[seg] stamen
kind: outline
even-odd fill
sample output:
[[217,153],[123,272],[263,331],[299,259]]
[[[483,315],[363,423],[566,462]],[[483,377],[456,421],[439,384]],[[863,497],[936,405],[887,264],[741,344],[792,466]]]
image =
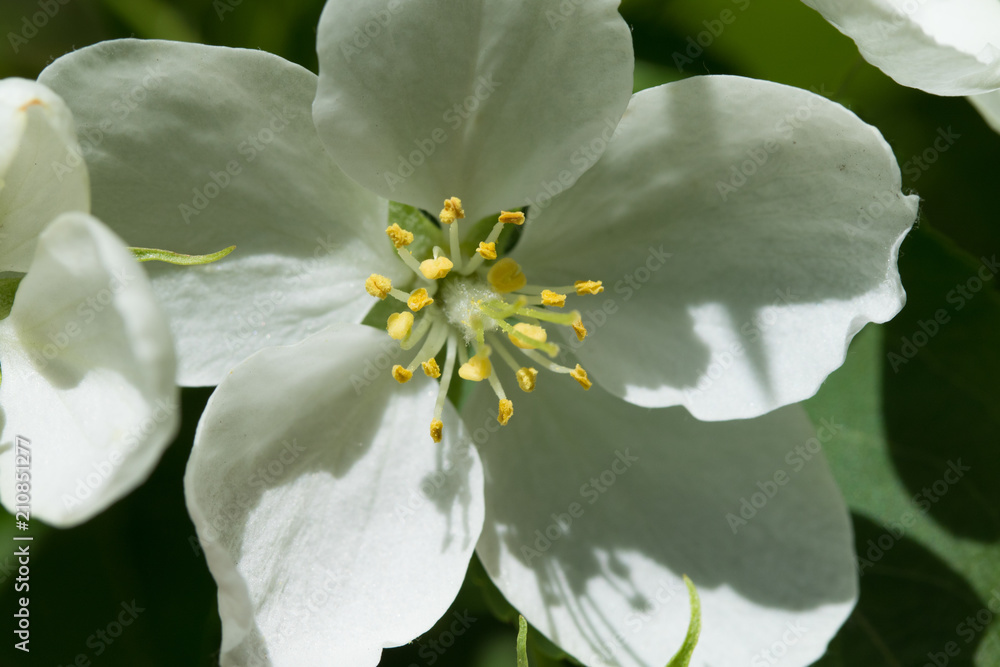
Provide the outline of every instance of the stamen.
[[392,367],[392,376],[401,384],[408,382],[412,377],[412,372],[397,364]]
[[423,275],[421,269],[421,265],[412,254],[411,252],[404,247],[397,248],[397,253],[401,260],[412,270],[418,275]]
[[507,224],[513,224],[519,226],[524,225],[525,217],[523,212],[512,212],[502,211],[498,219],[500,223]]
[[[513,326],[514,333],[509,336],[510,341],[518,348],[522,348],[535,349],[547,342],[547,333],[544,328],[535,325],[521,322]],[[526,337],[531,343],[523,342]],[[515,334],[521,334],[519,337]]]
[[580,313],[574,310],[568,313],[554,313],[554,312],[525,307],[518,310],[517,316],[522,317],[531,318],[556,324],[567,325],[571,325],[576,321],[581,319]]
[[479,352],[460,367],[458,373],[461,378],[471,381],[478,382],[490,376],[492,372],[492,365],[489,359],[488,352],[489,348],[484,348],[484,350]]
[[[551,357],[555,357],[559,353],[559,349],[558,345],[549,342],[540,343],[536,340],[527,337],[514,329],[514,327],[501,319],[495,319],[495,324],[511,338],[519,338],[524,345],[522,349],[538,348],[542,350]],[[489,311],[485,311],[489,315]]]
[[500,399],[499,402],[498,415],[497,420],[502,426],[506,425],[513,414],[513,402],[507,399]]
[[406,311],[395,313],[389,316],[387,323],[387,330],[391,338],[398,341],[404,339],[410,334],[414,320],[413,314]]
[[396,223],[395,223],[385,230],[387,235],[392,241],[397,250],[412,243],[414,239],[414,234],[402,228]]
[[529,393],[535,389],[538,370],[532,367],[521,367],[516,373],[516,377],[518,384],[522,391]]
[[465,218],[465,213],[460,199],[456,197],[451,197],[444,201],[444,207],[438,216],[443,224],[452,224],[458,219]]
[[426,376],[437,379],[441,376],[441,371],[437,363],[435,358],[431,357],[429,360],[422,363],[422,368]]
[[497,257],[495,242],[481,242],[475,252],[483,260],[495,260]]
[[424,261],[419,264],[418,269],[423,276],[429,280],[435,280],[443,278],[448,275],[454,265],[447,257],[442,256],[434,259],[429,259]]
[[425,335],[434,323],[440,321],[439,318],[435,317],[433,312],[431,311],[422,316],[419,323],[411,332],[409,336],[400,343],[401,349],[406,350],[412,349]]
[[576,281],[573,287],[575,288],[577,295],[595,295],[604,291],[602,281]]
[[398,300],[406,304],[410,295],[403,291],[396,288],[392,288],[389,294]]
[[428,337],[425,343],[414,357],[407,369],[411,373],[416,370],[417,366],[423,364],[422,360],[433,359],[438,353],[445,342],[448,334],[448,326],[442,322],[438,322]]
[[427,305],[434,303],[434,299],[430,298],[426,289],[424,288],[419,288],[410,294],[406,300],[407,305],[412,311],[417,312]]
[[509,293],[522,289],[527,282],[527,279],[517,262],[510,258],[503,258],[491,267],[487,275],[487,279],[497,292],[502,293]]
[[444,372],[442,374],[435,406],[433,418],[430,429],[432,438],[436,443],[441,441],[443,426],[441,418],[454,370],[456,359],[456,355],[457,341],[455,336],[451,335],[448,339]]
[[383,301],[390,293],[392,289],[392,283],[390,279],[379,274],[372,274],[365,280],[365,289],[370,295]]
[[571,325],[579,341],[583,341],[588,333],[581,320],[577,319],[579,320],[574,321]]
[[541,293],[541,303],[546,306],[561,307],[565,306],[567,295],[558,293],[548,290],[543,290]]
[[509,351],[505,347],[499,337],[495,335],[490,336],[491,349],[497,352],[510,369],[516,373],[520,367],[520,366]]
[[590,390],[592,383],[588,378],[586,371],[578,364],[569,374],[582,386],[584,390]]
[[523,354],[548,370],[556,373],[565,374],[571,373],[574,370],[543,358],[536,350],[526,349],[521,349]]

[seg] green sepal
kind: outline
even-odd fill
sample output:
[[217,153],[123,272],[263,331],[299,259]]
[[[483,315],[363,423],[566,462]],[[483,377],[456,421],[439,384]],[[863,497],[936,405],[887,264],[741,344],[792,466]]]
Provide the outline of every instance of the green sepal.
[[390,201],[389,206],[388,225],[397,224],[404,229],[414,234],[414,241],[407,248],[417,259],[430,257],[434,246],[446,247],[444,236],[440,228],[418,209],[401,203]]
[[4,278],[0,279],[0,320],[5,319],[9,314],[12,307],[18,286],[22,279],[20,276],[16,278]]
[[700,599],[693,583],[685,574],[683,578],[688,589],[691,609],[691,618],[685,639],[680,649],[665,667],[688,667],[700,635],[701,625]]
[[527,623],[523,615],[518,615],[518,630],[516,646],[517,660],[517,667],[529,667],[526,649],[527,641]]
[[205,255],[187,255],[159,249],[141,248],[129,248],[138,262],[155,261],[159,261],[177,265],[186,266],[203,265],[215,262],[229,255],[237,247],[233,245],[214,253]]

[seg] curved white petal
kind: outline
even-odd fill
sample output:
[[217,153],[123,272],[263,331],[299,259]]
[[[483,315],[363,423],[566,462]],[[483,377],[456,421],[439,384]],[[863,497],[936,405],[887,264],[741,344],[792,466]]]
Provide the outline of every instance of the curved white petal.
[[311,664],[376,665],[382,648],[404,644],[430,628],[456,596],[483,523],[482,466],[453,409],[446,410],[444,443],[435,446],[428,432],[438,385],[421,376],[400,387],[388,374],[400,348],[382,332],[358,325],[338,325],[327,329],[294,346],[265,349],[237,367],[212,396],[200,422],[185,479],[186,499],[219,589],[219,605],[223,623],[223,665],[306,665]]
[[950,96],[979,94],[1000,88],[1000,5],[992,0],[802,0],[815,9],[843,33],[853,39],[864,58],[901,84],[935,94]]
[[[803,667],[818,659],[856,602],[857,590],[852,531],[846,506],[817,447],[835,434],[836,423],[815,433],[800,407],[790,407],[751,421],[702,423],[677,408],[646,410],[623,402],[595,387],[585,394],[566,378],[540,376],[537,391],[515,402],[513,419],[485,441],[475,429],[486,475],[487,516],[477,551],[491,578],[509,600],[533,625],[587,667],[662,667],[682,644],[690,613],[682,575],[687,574],[698,588],[702,604],[702,633],[691,664],[698,667],[767,664],[762,653],[781,643],[781,665]],[[467,424],[480,424],[493,401],[483,392],[462,411]]]
[[155,41],[123,40],[98,44],[59,58],[39,77],[67,100],[77,119],[92,177],[94,212],[133,245],[201,255],[235,244],[235,253],[211,266],[180,268],[158,264],[148,266],[154,286],[171,319],[181,361],[181,385],[214,385],[238,362],[265,346],[296,342],[336,321],[359,321],[372,304],[362,285],[372,271],[403,278],[384,234],[388,204],[352,183],[328,158],[317,137],[310,113],[317,77],[302,68],[264,52]]
[[29,80],[11,78],[0,80],[0,271],[25,272],[31,261],[37,238],[41,231],[61,213],[72,211],[88,212],[90,204],[88,174],[81,158],[72,117],[63,100],[43,85]]
[[71,526],[91,518],[147,479],[180,423],[177,389],[174,383],[176,363],[166,319],[156,303],[148,278],[123,243],[97,220],[85,214],[67,212],[46,228],[39,238],[35,256],[18,289],[9,318],[0,322],[0,363],[2,367],[0,402],[6,415],[0,458],[0,496],[7,509],[17,504],[14,483],[15,451],[9,448],[19,436],[30,440],[31,514],[53,525]]
[[619,0],[589,0],[585,3],[554,0],[460,0],[426,3],[375,0],[334,0],[326,4],[318,31],[320,82],[314,111],[320,135],[334,159],[356,181],[385,197],[438,213],[445,198],[460,196],[470,220],[525,203],[552,188],[566,189],[593,163],[625,109],[632,86],[633,55],[629,28],[617,12]]
[[515,252],[531,283],[563,285],[575,279],[603,279],[606,289],[600,296],[573,297],[591,334],[583,344],[570,343],[596,382],[632,403],[652,407],[682,404],[702,420],[752,417],[811,396],[828,374],[842,363],[849,341],[866,322],[883,322],[899,311],[905,301],[896,266],[898,245],[915,220],[918,198],[900,193],[900,174],[892,152],[879,133],[844,108],[812,93],[767,82],[724,76],[694,78],[637,93],[604,157],[569,192],[531,210],[525,234]]

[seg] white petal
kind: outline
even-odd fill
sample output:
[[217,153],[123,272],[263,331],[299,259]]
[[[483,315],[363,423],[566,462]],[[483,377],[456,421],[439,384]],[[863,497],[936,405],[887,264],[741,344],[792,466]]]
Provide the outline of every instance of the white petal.
[[181,269],[160,264],[148,266],[155,288],[170,316],[181,360],[180,383],[186,385],[214,385],[237,363],[264,346],[296,342],[335,321],[359,321],[372,304],[362,285],[372,271],[403,278],[385,235],[387,203],[356,186],[329,160],[319,142],[310,116],[317,78],[304,69],[265,52],[175,43],[126,40],[104,43],[63,56],[42,73],[41,79],[65,97],[76,115],[82,137],[90,143],[85,155],[92,172],[94,212],[133,245],[201,255],[235,244],[236,252],[214,265]]
[[[696,421],[680,409],[645,410],[618,400],[595,387],[585,394],[565,378],[542,376],[534,393],[515,402],[514,417],[484,443],[476,430],[486,476],[487,516],[477,551],[490,576],[511,603],[540,631],[588,667],[662,667],[682,644],[690,613],[682,575],[687,573],[698,589],[702,603],[702,634],[691,664],[699,667],[766,664],[762,652],[784,641],[781,666],[805,666],[818,659],[855,604],[857,589],[852,532],[847,509],[818,448],[834,434],[829,428],[814,432],[800,407],[791,407],[751,421],[705,423]],[[462,411],[467,424],[480,424],[493,402],[484,392]]]
[[61,213],[72,211],[89,212],[89,186],[86,168],[82,161],[71,114],[63,101],[45,86],[29,80],[11,78],[0,80],[0,271],[25,272],[31,261],[38,234]]
[[[7,418],[1,442],[10,447],[18,435],[31,441],[31,514],[53,525],[71,526],[89,519],[145,481],[179,426],[174,353],[165,317],[157,305],[147,277],[122,242],[97,220],[85,214],[69,213],[60,217],[41,234],[33,262],[19,287],[9,318],[0,322],[2,377],[0,401]],[[6,448],[0,456],[0,496],[8,509],[15,505],[14,473],[15,451]]]
[[565,189],[594,162],[592,143],[610,135],[625,108],[632,85],[633,54],[629,29],[617,12],[618,0],[591,0],[572,3],[556,0],[454,0],[432,3],[336,0],[327,3],[317,32],[321,82],[314,110],[321,137],[337,163],[355,180],[383,196],[437,213],[446,197],[460,196],[470,220],[527,202],[549,187]]
[[843,362],[848,342],[866,322],[883,322],[898,312],[905,300],[896,265],[898,246],[915,219],[918,199],[901,195],[899,166],[879,133],[842,107],[806,91],[766,82],[722,76],[698,77],[637,93],[604,157],[569,192],[535,209],[516,253],[531,283],[563,285],[575,279],[601,279],[607,289],[601,296],[573,297],[591,334],[577,352],[583,364],[604,387],[634,403],[651,407],[684,404],[698,418],[712,420],[751,417],[811,396],[826,376]]
[[975,95],[1000,88],[1000,5],[993,0],[802,0],[809,6],[817,10],[839,30],[854,40],[864,58],[901,84],[939,95]]
[[431,627],[456,596],[483,523],[482,466],[453,409],[445,412],[445,442],[435,446],[428,431],[438,384],[419,376],[400,387],[388,373],[400,349],[382,332],[356,324],[331,327],[295,346],[270,348],[246,360],[217,388],[201,420],[184,482],[188,505],[217,583],[223,627],[223,664],[245,665],[266,654],[274,665],[344,664],[377,665],[382,648],[406,643]]

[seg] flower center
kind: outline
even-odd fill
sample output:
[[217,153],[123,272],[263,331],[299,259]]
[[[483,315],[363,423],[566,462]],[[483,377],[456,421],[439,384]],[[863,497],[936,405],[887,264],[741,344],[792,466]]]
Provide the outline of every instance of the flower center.
[[[488,381],[499,400],[497,421],[504,426],[513,414],[513,402],[508,399],[492,360],[494,352],[508,368],[522,391],[531,393],[535,387],[539,366],[554,373],[571,375],[586,391],[592,384],[581,365],[570,368],[551,361],[559,354],[559,345],[549,341],[546,325],[567,326],[581,342],[587,334],[578,311],[550,310],[565,308],[568,294],[598,294],[604,290],[601,281],[579,281],[566,287],[530,285],[520,266],[511,258],[498,258],[496,243],[505,225],[522,225],[526,219],[522,212],[501,212],[496,225],[470,258],[461,256],[459,222],[465,216],[461,201],[455,196],[445,201],[438,218],[449,230],[450,254],[435,245],[431,257],[419,262],[407,248],[414,240],[414,234],[395,223],[385,231],[397,250],[398,257],[414,272],[421,286],[408,293],[393,287],[390,278],[374,273],[364,283],[367,293],[382,300],[391,296],[408,307],[388,317],[387,332],[406,351],[423,342],[408,366],[394,365],[392,375],[400,383],[408,382],[419,365],[427,376],[441,379],[430,431],[433,440],[440,443],[443,429],[441,416],[455,367],[460,378],[472,382]],[[527,358],[528,366],[517,361],[515,352]],[[436,359],[445,349],[443,371]]]

